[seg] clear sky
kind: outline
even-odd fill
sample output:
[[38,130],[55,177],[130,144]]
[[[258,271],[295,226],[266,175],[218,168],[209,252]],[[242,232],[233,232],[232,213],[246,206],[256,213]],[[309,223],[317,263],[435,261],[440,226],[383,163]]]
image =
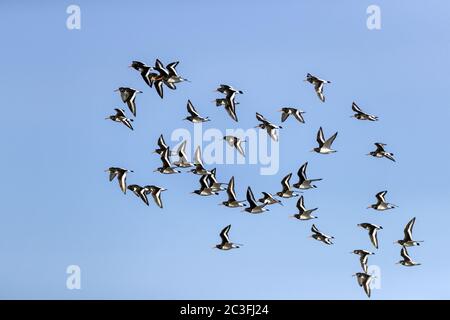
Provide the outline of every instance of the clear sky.
[[[100,298],[155,299],[366,299],[352,274],[360,270],[358,257],[348,254],[352,249],[372,249],[367,233],[355,224],[368,221],[385,227],[379,234],[380,247],[368,262],[380,267],[381,288],[373,291],[373,299],[450,299],[450,261],[446,249],[450,218],[450,196],[447,139],[449,89],[450,3],[443,1],[255,1],[171,1],[39,1],[2,1],[0,5],[2,114],[4,120],[0,127],[2,176],[0,222],[0,298],[63,299]],[[275,176],[260,176],[259,165],[217,165],[218,179],[225,182],[234,174],[239,198],[244,199],[249,184],[257,197],[261,191],[279,192],[281,178],[309,160],[308,176],[323,178],[317,189],[304,192],[306,206],[319,208],[315,222],[319,229],[336,237],[333,247],[309,239],[311,223],[287,218],[295,212],[296,199],[284,200],[284,207],[272,206],[269,213],[255,216],[216,205],[227,197],[203,198],[189,193],[198,187],[198,175],[165,176],[152,171],[161,164],[157,156],[151,154],[161,132],[169,144],[173,129],[194,127],[184,120],[186,101],[190,98],[199,111],[213,120],[203,128],[251,128],[257,124],[254,113],[258,111],[277,124],[280,120],[279,108],[287,104],[306,110],[304,126],[289,118],[280,134],[280,169]],[[166,90],[162,101],[128,65],[135,59],[152,64],[157,57],[165,63],[180,60],[178,71],[193,82],[179,84],[177,91]],[[161,185],[168,189],[162,196],[166,208],[148,207],[132,194],[122,195],[116,181],[110,183],[104,170],[110,166],[122,166],[136,171],[127,178],[129,183]],[[104,119],[116,107],[127,108],[113,90],[120,86],[131,86],[145,91],[137,99],[137,114],[134,131]],[[235,123],[210,101],[219,96],[212,91],[221,83],[228,83],[246,92],[238,98],[239,123]],[[421,266],[409,269],[395,264],[400,258],[400,246],[392,244],[403,235],[403,226],[413,217],[417,217],[414,236],[425,243],[408,251]],[[322,125],[326,136],[338,131],[335,155],[321,156],[308,151],[316,145],[315,134]],[[310,85],[302,81],[308,71],[333,82],[325,87],[326,104],[319,101]],[[229,252],[210,249],[219,241],[218,232],[231,223],[231,239],[245,246]],[[388,190],[387,200],[400,206],[386,213],[366,209],[380,190]],[[387,143],[398,162],[364,156],[377,141]],[[366,29],[366,8],[373,3],[381,7],[381,30]],[[380,117],[379,123],[361,122],[351,118],[351,101],[356,101],[363,109]],[[81,267],[81,290],[66,289],[66,267],[75,264]],[[67,8],[71,3],[81,6],[81,30],[66,29]]]

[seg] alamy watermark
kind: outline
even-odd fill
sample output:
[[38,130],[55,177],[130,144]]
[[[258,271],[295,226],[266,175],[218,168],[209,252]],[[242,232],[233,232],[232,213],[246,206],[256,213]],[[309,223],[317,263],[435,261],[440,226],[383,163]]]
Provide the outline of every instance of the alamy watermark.
[[66,280],[66,288],[70,290],[77,289],[81,289],[81,268],[77,265],[69,265],[66,270],[66,273],[69,275]]
[[72,30],[77,30],[81,29],[81,10],[79,6],[77,5],[72,5],[74,4],[67,6],[66,13],[70,15],[66,18],[66,25],[67,29]]
[[369,30],[380,30],[381,28],[381,10],[379,6],[377,5],[370,5],[369,7],[368,5],[366,12],[368,15],[366,22],[366,25]]
[[[182,128],[175,129],[172,133],[170,139],[178,144],[171,148],[176,151],[182,142],[186,140],[186,153],[188,158],[192,159],[191,155],[197,146],[200,146],[202,153],[202,159],[205,165],[222,164],[245,164],[260,165],[260,175],[274,175],[278,173],[279,167],[279,141],[274,141],[268,136],[266,131],[254,128],[246,129],[226,129],[225,132],[215,128],[209,128],[203,131],[202,123],[194,124],[193,135],[188,129]],[[242,147],[246,150],[245,157],[238,153],[236,149],[228,144],[224,139],[224,136],[234,136],[238,138],[242,141]]]

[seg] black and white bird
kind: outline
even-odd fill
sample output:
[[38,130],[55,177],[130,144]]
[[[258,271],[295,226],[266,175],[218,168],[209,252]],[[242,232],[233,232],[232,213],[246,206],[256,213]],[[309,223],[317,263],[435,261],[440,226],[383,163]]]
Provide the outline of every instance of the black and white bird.
[[236,89],[229,85],[221,84],[220,85],[216,90],[217,91],[223,94],[228,95],[234,93],[243,94],[243,91]]
[[385,191],[378,192],[376,195],[377,202],[376,203],[369,206],[366,208],[372,208],[379,211],[382,211],[396,208],[397,206],[394,204],[392,204],[387,202],[386,203],[385,196],[387,193],[386,189]]
[[217,246],[213,247],[222,250],[228,250],[238,248],[243,245],[239,244],[236,244],[231,242],[228,234],[231,227],[231,225],[229,225],[223,229],[220,233],[221,243],[216,245]]
[[217,178],[216,177],[216,168],[214,168],[214,170],[213,168],[208,176],[208,181],[211,188],[214,192],[217,192],[226,190],[227,189],[222,186],[227,184],[218,182]]
[[162,167],[157,168],[154,172],[159,172],[163,174],[173,174],[180,173],[180,171],[175,169],[176,168],[172,166],[169,156],[169,149],[167,149],[160,154],[162,163]]
[[182,82],[190,82],[188,79],[184,78],[178,74],[176,68],[179,63],[179,61],[175,61],[177,62],[173,62],[166,65],[166,70],[167,70],[169,74],[167,78],[165,80],[166,86],[168,83],[169,87],[171,84],[173,88],[177,88],[175,86],[175,84]]
[[235,93],[234,92],[232,98],[227,96],[224,98],[218,98],[213,101],[215,103],[216,107],[225,106],[231,104],[232,100],[235,105],[240,104],[239,102],[234,101],[235,95]]
[[317,218],[317,217],[312,215],[313,212],[319,208],[307,209],[305,208],[304,203],[304,198],[302,195],[297,202],[298,213],[291,216],[293,218],[295,218],[299,220],[308,220]]
[[127,189],[130,190],[138,197],[139,197],[148,207],[149,203],[146,193],[147,189],[136,184],[135,184],[127,186]]
[[258,205],[256,201],[252,191],[250,187],[248,187],[246,196],[249,207],[245,208],[244,210],[248,212],[254,214],[258,214],[267,211],[269,211],[270,210],[264,207],[268,204],[266,204]]
[[302,123],[305,123],[305,121],[302,114],[306,113],[305,112],[299,109],[294,108],[290,107],[283,107],[283,108],[278,111],[281,112],[282,112],[281,117],[281,122],[285,122],[287,118],[291,115],[292,115],[296,118],[295,119]]
[[127,189],[126,183],[126,179],[127,173],[132,172],[134,171],[132,170],[128,170],[123,168],[117,167],[111,167],[104,171],[109,173],[109,181],[112,181],[117,175],[119,186],[123,193],[125,194]]
[[370,298],[371,294],[370,281],[371,283],[372,276],[364,272],[359,272],[353,275],[356,276],[359,286],[363,288],[367,296]]
[[352,110],[356,113],[350,117],[352,117],[357,119],[360,120],[378,121],[378,117],[376,116],[365,113],[355,102],[352,102]]
[[185,139],[179,146],[177,152],[177,154],[179,158],[177,161],[173,162],[174,165],[181,168],[186,168],[194,166],[194,164],[188,161],[187,158],[186,152],[185,150],[187,142]]
[[237,200],[236,194],[235,191],[235,186],[234,176],[232,176],[228,184],[227,189],[228,200],[221,203],[227,207],[234,208],[247,206],[244,204],[245,200]]
[[263,196],[263,197],[258,200],[259,202],[268,205],[277,204],[283,205],[281,201],[280,200],[275,198],[271,193],[266,192],[262,192]]
[[187,105],[187,110],[190,115],[182,120],[187,120],[193,123],[198,123],[210,121],[209,117],[201,117],[195,108],[190,100],[188,100]]
[[305,80],[303,81],[306,81],[314,85],[314,88],[317,95],[322,102],[325,102],[325,97],[323,93],[323,88],[324,84],[331,83],[331,81],[321,79],[308,73]]
[[133,128],[131,124],[132,121],[133,123],[133,119],[130,119],[126,117],[125,112],[123,109],[115,108],[116,113],[115,115],[111,115],[104,119],[110,120],[121,123],[128,127],[129,129],[133,130]]
[[384,228],[382,227],[374,224],[368,223],[361,223],[356,226],[358,226],[368,231],[371,243],[373,244],[376,249],[378,249],[378,239],[377,234],[378,230],[380,230]]
[[236,105],[240,103],[235,101],[236,92],[230,92],[232,93],[228,93],[224,99],[216,99],[216,106],[220,106],[223,105],[228,114],[234,121],[238,122],[238,119],[236,111]]
[[408,247],[415,246],[419,246],[421,241],[413,240],[412,235],[412,230],[415,223],[415,219],[417,219],[415,217],[409,221],[405,227],[404,232],[404,238],[400,240],[399,240],[395,242],[403,246]]
[[384,157],[394,162],[396,162],[396,161],[393,156],[395,154],[385,151],[384,147],[387,145],[383,143],[376,142],[375,145],[377,147],[375,151],[370,152],[366,155],[369,155],[378,158],[382,158]]
[[297,173],[299,179],[298,183],[293,184],[293,187],[300,189],[307,190],[305,189],[317,188],[317,186],[313,184],[314,182],[323,180],[321,178],[317,179],[308,179],[307,177],[306,170],[309,162],[305,162],[299,169]]
[[190,172],[191,172],[198,175],[207,175],[211,174],[211,171],[205,169],[203,163],[200,146],[198,146],[195,151],[194,158],[194,162],[195,168],[190,170]]
[[125,87],[120,87],[117,89],[113,91],[118,92],[119,90],[122,101],[127,104],[128,107],[134,116],[136,116],[136,107],[135,100],[136,96],[138,93],[142,93],[142,91],[133,88]]
[[156,154],[160,155],[165,151],[167,150],[170,155],[170,150],[164,139],[163,135],[161,134],[157,141],[158,149],[155,149],[153,153],[158,153]]
[[322,127],[320,127],[317,134],[317,139],[316,139],[319,145],[319,147],[317,147],[310,151],[314,151],[320,154],[328,154],[338,152],[335,150],[331,149],[331,146],[337,136],[338,132],[337,132],[325,141],[323,130]]
[[403,260],[401,260],[396,264],[400,264],[404,266],[417,266],[422,264],[420,263],[418,263],[412,260],[412,259],[409,255],[407,250],[405,246],[403,246],[400,253]]
[[374,255],[374,253],[366,250],[358,249],[357,250],[353,250],[351,253],[358,255],[359,255],[360,259],[360,263],[363,270],[366,274],[368,271],[368,256],[370,255]]
[[146,194],[151,194],[155,203],[161,208],[163,208],[163,205],[161,197],[161,192],[168,190],[166,189],[158,186],[152,185],[147,185],[146,187],[145,185],[145,190]]
[[205,196],[218,195],[218,192],[212,189],[208,179],[209,175],[202,175],[199,181],[200,185],[200,189],[193,191],[192,193],[202,196]]
[[145,82],[148,86],[152,87],[154,79],[157,74],[155,73],[150,73],[153,69],[153,67],[149,66],[142,62],[138,61],[132,61],[131,65],[128,67],[130,67],[138,71]]
[[231,135],[228,135],[223,138],[227,143],[228,143],[230,147],[234,147],[243,157],[245,157],[245,153],[241,143],[246,141],[239,138]]
[[282,191],[276,193],[279,197],[286,198],[290,198],[294,197],[299,196],[299,194],[292,191],[292,189],[290,185],[290,180],[292,176],[292,173],[290,173],[284,177],[281,182],[282,187]]
[[[164,94],[163,93],[163,84],[168,84],[166,81],[169,77],[170,75],[168,70],[167,70],[159,59],[156,59],[155,64],[156,65],[152,68],[157,71],[158,71],[159,74],[154,80],[155,89],[160,97],[161,98],[163,98]],[[174,87],[173,86],[169,84],[168,87],[172,89],[174,89]]]
[[322,242],[328,245],[332,245],[333,243],[331,240],[335,238],[333,236],[329,236],[319,231],[315,225],[313,224],[311,228],[311,231],[314,233],[310,236],[313,238],[318,241]]
[[257,120],[261,122],[260,124],[255,127],[255,128],[258,127],[261,129],[266,130],[268,134],[274,141],[278,141],[278,136],[277,132],[279,128],[280,129],[283,127],[270,123],[265,117],[258,113],[256,113],[256,116]]

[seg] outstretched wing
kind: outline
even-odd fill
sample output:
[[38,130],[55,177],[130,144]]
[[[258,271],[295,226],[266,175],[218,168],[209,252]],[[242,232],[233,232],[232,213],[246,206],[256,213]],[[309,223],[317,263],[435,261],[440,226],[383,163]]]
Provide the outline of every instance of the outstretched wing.
[[316,139],[320,147],[321,146],[323,145],[325,141],[322,127],[320,127],[318,133],[317,132],[317,137]]
[[376,248],[378,249],[378,242],[377,233],[378,229],[374,228],[372,228],[369,232],[370,239],[372,243],[375,247]]
[[288,118],[290,114],[287,112],[283,110],[281,116],[281,121],[283,122]]
[[226,226],[220,233],[220,235],[222,242],[222,244],[228,243],[230,242],[228,234],[231,227],[231,225]]
[[257,206],[257,204],[254,197],[253,193],[250,187],[248,187],[246,197],[249,204],[250,208],[253,208]]
[[317,228],[314,224],[313,224],[311,228],[311,231],[314,233],[318,234],[322,234]]
[[198,146],[195,151],[194,158],[194,164],[198,165],[203,166],[203,164],[202,159],[200,146]]
[[300,180],[300,184],[304,182],[307,178],[306,171],[308,163],[309,162],[305,162],[299,169],[297,174]]
[[268,123],[267,119],[264,119],[266,118],[257,112],[256,115],[257,120],[264,123]]
[[187,105],[187,110],[190,115],[194,117],[198,117],[199,115],[194,106],[193,105],[190,100],[188,100]]
[[299,122],[304,123],[305,123],[305,121],[303,117],[302,112],[300,110],[296,110],[294,114],[295,117]]
[[376,147],[377,147],[376,152],[381,153],[379,152],[383,152],[385,151],[384,146],[386,146],[386,144],[377,142],[375,143],[374,143]]
[[352,102],[352,110],[357,113],[363,114],[364,113],[360,108],[355,102]]
[[333,143],[336,138],[338,134],[338,132],[335,133],[335,134],[325,141],[324,146],[324,147],[329,148],[331,148],[332,143]]
[[415,217],[409,221],[406,226],[404,230],[404,240],[407,241],[411,241],[412,239],[412,231],[415,221],[416,218]]
[[209,175],[202,175],[199,181],[201,186],[200,190],[208,189],[209,187],[209,183],[208,179]]
[[283,189],[283,191],[289,191],[291,189],[290,184],[290,179],[292,175],[292,173],[290,173],[284,177],[281,182]]
[[306,210],[304,206],[304,198],[302,195],[297,202],[297,205],[296,205],[300,212],[304,212]]
[[385,200],[385,196],[387,193],[387,191],[382,191],[378,193],[377,192],[376,197],[379,202],[383,202],[383,203],[387,202]]
[[116,116],[119,116],[126,117],[125,111],[122,109],[116,108],[114,109],[116,112]]
[[408,253],[406,247],[402,247],[401,252],[402,253],[400,253],[403,259],[407,261],[411,261],[411,258]]
[[177,77],[178,75],[176,69],[176,67],[179,63],[179,61],[175,61],[177,62],[174,62],[167,64],[166,68],[169,73],[169,76]]
[[229,182],[227,189],[227,194],[230,202],[231,201],[236,201],[236,196],[234,186],[234,176],[232,176]]

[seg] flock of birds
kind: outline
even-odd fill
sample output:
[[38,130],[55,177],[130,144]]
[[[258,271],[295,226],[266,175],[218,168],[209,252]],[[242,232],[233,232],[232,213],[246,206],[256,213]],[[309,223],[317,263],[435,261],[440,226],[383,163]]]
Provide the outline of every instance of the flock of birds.
[[[230,208],[243,207],[246,212],[253,214],[259,214],[269,210],[267,207],[274,204],[282,204],[281,199],[298,197],[297,206],[298,212],[290,217],[303,221],[317,219],[313,214],[318,208],[306,209],[304,197],[292,189],[305,190],[317,188],[315,183],[321,181],[321,178],[309,179],[306,174],[308,162],[304,163],[298,170],[298,182],[291,185],[292,172],[281,180],[282,190],[274,194],[263,192],[260,199],[256,200],[250,185],[247,189],[246,200],[238,200],[235,191],[235,177],[231,177],[228,183],[217,182],[216,169],[207,170],[202,160],[201,150],[199,146],[195,150],[193,162],[189,161],[186,154],[186,141],[183,141],[174,153],[166,143],[162,134],[157,141],[158,148],[153,151],[160,156],[162,165],[153,171],[163,174],[176,174],[182,172],[178,169],[188,168],[191,173],[200,176],[200,188],[191,192],[201,196],[217,195],[225,190],[228,198],[220,204]],[[173,62],[165,65],[157,58],[153,67],[139,61],[133,61],[129,67],[138,71],[145,82],[150,87],[154,86],[158,95],[162,98],[164,85],[174,91],[178,83],[189,81],[179,75],[176,69],[179,62]],[[165,188],[154,185],[141,186],[134,184],[127,186],[126,182],[127,174],[134,171],[118,167],[111,167],[107,170],[110,182],[116,178],[123,193],[130,190],[148,206],[149,202],[147,195],[151,195],[156,205],[163,209],[163,204],[161,196]],[[214,100],[217,107],[224,107],[231,120],[238,121],[236,110],[237,105],[236,96],[244,93],[230,86],[222,84],[215,90],[225,96]],[[404,266],[416,266],[421,264],[414,261],[408,254],[407,247],[418,246],[422,241],[414,240],[412,234],[415,218],[412,218],[404,228],[404,238],[395,242],[402,246],[400,254],[402,258],[398,263]],[[368,256],[375,254],[369,250],[358,249],[350,252],[359,256],[362,271],[354,274],[358,283],[364,290],[369,298],[371,294],[370,281],[374,276],[368,273]],[[338,131],[326,139],[321,126],[317,133],[317,140],[318,146],[311,151],[321,154],[330,154],[336,152],[331,146],[338,135]],[[114,91],[120,92],[121,99],[128,107],[133,116],[136,117],[136,96],[143,91],[128,87],[121,87]],[[278,141],[278,130],[282,128],[266,119],[263,115],[256,113],[256,118],[259,123],[256,127],[266,131],[272,140]],[[315,93],[321,101],[325,103],[324,85],[332,82],[322,79],[308,73],[305,80],[314,86]],[[228,225],[220,233],[221,242],[213,247],[218,249],[227,250],[239,248],[241,244],[235,243],[230,240],[229,233],[232,225]],[[396,205],[387,202],[385,198],[387,191],[383,191],[376,194],[376,203],[367,207],[379,211],[383,211],[396,208]],[[378,232],[383,227],[365,222],[357,225],[367,231],[372,245],[378,250]],[[292,115],[299,123],[305,123],[302,110],[290,107],[281,108],[281,122],[285,122]],[[105,118],[113,121],[118,122],[133,130],[132,119],[127,117],[124,109],[116,108],[115,114]],[[183,119],[194,123],[210,121],[208,117],[201,116],[189,99],[187,105],[188,116]],[[310,237],[327,245],[332,245],[334,237],[324,233],[312,224]],[[395,162],[393,153],[387,152],[385,144],[377,142],[375,150],[366,154],[378,158],[385,158]],[[364,121],[378,121],[378,117],[364,112],[354,101],[352,104],[353,118]],[[226,136],[222,138],[245,158],[245,152],[242,146],[243,140],[235,136]],[[173,156],[177,157],[176,162],[171,160]]]

